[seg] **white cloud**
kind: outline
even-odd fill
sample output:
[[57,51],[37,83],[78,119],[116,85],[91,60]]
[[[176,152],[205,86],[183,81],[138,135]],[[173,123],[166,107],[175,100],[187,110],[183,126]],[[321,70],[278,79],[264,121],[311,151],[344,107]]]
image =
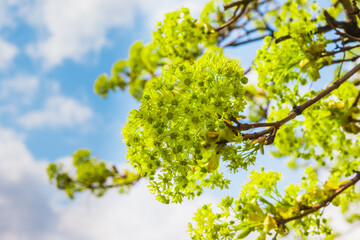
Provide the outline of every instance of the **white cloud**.
[[[140,240],[144,239],[155,240],[166,240],[170,239],[179,240],[188,238],[186,231],[187,225],[196,209],[205,202],[214,201],[209,198],[204,198],[193,201],[188,201],[181,205],[164,205],[154,200],[154,196],[150,195],[146,187],[146,182],[141,182],[134,187],[128,195],[120,195],[114,191],[110,192],[103,197],[99,199],[84,193],[80,195],[73,201],[66,200],[65,193],[56,191],[54,186],[50,186],[45,172],[46,162],[36,161],[24,143],[24,138],[11,130],[0,128],[0,156],[0,239],[18,239],[59,240],[72,239],[83,240],[113,239]],[[68,156],[62,159],[70,160]]]
[[148,22],[149,31],[153,29],[153,28],[157,22],[162,20],[167,12],[174,11],[182,7],[186,7],[190,9],[191,16],[197,19],[200,14],[206,3],[210,2],[206,0],[199,0],[195,1],[191,0],[170,0],[166,1],[160,0],[152,0],[148,1],[138,0],[136,2],[136,7],[140,9],[141,11],[148,19],[147,24]]
[[[251,84],[257,86],[258,82],[258,73],[254,70],[250,71],[246,76],[248,79],[248,84]],[[248,69],[243,69],[246,70]]]
[[[325,217],[329,218],[330,216],[331,220],[329,224],[332,230],[338,233],[342,233],[337,239],[343,240],[352,239],[359,239],[360,232],[359,223],[355,222],[354,224],[351,224],[344,220],[342,216],[341,210],[340,207],[336,207],[332,205],[331,205],[326,208],[325,213]],[[359,213],[359,205],[352,205],[349,212],[355,213]]]
[[31,103],[38,90],[39,86],[39,80],[37,77],[24,75],[18,75],[13,78],[4,80],[5,81],[0,82],[0,100],[3,99],[15,101],[21,100],[21,103]]
[[53,0],[38,0],[34,4],[25,6],[22,12],[24,16],[30,24],[37,28],[40,35],[40,40],[27,46],[27,51],[30,56],[37,59],[41,59],[46,67],[52,67],[56,65],[61,64],[63,60],[68,59],[79,61],[86,59],[87,54],[93,52],[97,52],[111,42],[107,36],[109,30],[122,27],[127,28],[134,27],[136,15],[140,12],[145,16],[144,22],[150,24],[152,28],[156,21],[161,20],[166,12],[174,10],[182,6],[187,6],[194,10],[198,14],[205,1],[200,1],[194,2],[189,0],[181,1],[176,0],[168,1],[153,0],[149,1],[135,0],[136,1],[118,0],[65,0],[61,1]]
[[0,239],[38,239],[39,234],[53,224],[53,214],[46,198],[50,188],[45,185],[46,175],[45,171],[46,163],[39,161],[35,162],[31,154],[24,143],[24,138],[11,130],[0,127],[0,160],[0,229]]
[[1,51],[0,58],[0,70],[3,70],[10,66],[13,60],[16,56],[18,54],[18,50],[17,46],[4,40],[1,37],[0,39],[0,53]]
[[74,99],[62,96],[54,96],[46,100],[45,105],[43,109],[27,113],[19,118],[18,122],[23,126],[27,128],[54,127],[72,127],[76,125],[82,124],[89,120],[93,116],[93,112],[89,107],[84,105],[80,103]]
[[0,106],[0,116],[4,114],[8,114],[13,115],[17,113],[18,113],[18,109],[17,106],[13,105],[2,105],[4,106]]
[[65,59],[71,59],[77,61],[82,60],[89,52],[98,51],[105,46],[108,42],[106,35],[109,29],[116,27],[132,25],[134,18],[134,11],[132,2],[124,1],[104,0],[79,0],[75,1],[69,0],[60,1],[54,0],[49,0],[45,1],[37,1],[32,10],[33,14],[29,20],[32,23],[41,31],[48,33],[35,44],[28,45],[27,51],[32,57],[44,60],[44,64],[49,67],[59,64]]
[[[196,209],[206,202],[212,201],[208,198],[198,199],[194,201],[188,201],[181,205],[164,205],[154,200],[154,196],[150,195],[146,187],[146,182],[141,182],[131,190],[128,195],[120,195],[114,191],[106,194],[103,198],[97,199],[86,194],[81,196],[70,205],[57,207],[56,211],[60,216],[58,226],[59,232],[71,232],[78,239],[123,239],[130,240],[145,239],[154,240],[169,239],[180,240],[189,238],[187,232],[187,224],[191,219]],[[94,226],[91,230],[85,231],[83,230],[91,228],[88,226]]]
[[[89,53],[94,53],[98,52],[110,44],[117,44],[110,40],[107,36],[110,30],[125,28],[127,29],[135,27],[136,17],[142,16],[143,21],[149,28],[149,33],[157,21],[161,20],[166,12],[173,11],[183,6],[189,7],[192,11],[192,15],[198,15],[206,2],[205,0],[198,1],[184,0],[151,0],[147,1],[139,0],[130,1],[124,0],[76,0],[78,1],[66,0],[61,1],[53,0],[9,0],[0,2],[0,29],[6,27],[12,28],[16,27],[20,19],[26,21],[31,27],[35,28],[38,35],[38,41],[30,43],[26,47],[26,51],[33,59],[39,59],[43,62],[44,66],[50,68],[60,64],[67,59],[79,62],[84,61],[89,57]],[[0,69],[4,69],[10,65],[12,61],[19,51],[16,45],[5,41],[0,38]]]
[[[0,145],[2,146],[0,150],[0,162],[1,176],[8,181],[15,182],[19,182],[22,177],[28,173],[28,170],[40,166],[39,163],[34,163],[31,154],[24,144],[24,137],[17,134],[11,130],[7,129],[0,128]],[[32,174],[39,175],[37,176],[45,175],[40,172],[34,172],[30,170]]]
[[1,1],[0,2],[0,29],[4,27],[8,27],[15,26],[14,12],[12,10],[12,6],[16,3],[12,0],[3,0]]

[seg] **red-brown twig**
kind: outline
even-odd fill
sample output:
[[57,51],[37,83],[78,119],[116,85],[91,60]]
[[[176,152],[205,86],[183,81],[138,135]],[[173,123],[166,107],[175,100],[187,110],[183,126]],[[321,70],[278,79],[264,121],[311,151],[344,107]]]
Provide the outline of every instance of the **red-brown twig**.
[[320,209],[329,205],[334,199],[336,197],[344,191],[350,187],[356,184],[360,179],[360,172],[356,172],[356,176],[354,177],[344,184],[340,185],[338,189],[327,198],[323,201],[318,204],[314,205],[307,211],[303,213],[289,218],[283,219],[279,219],[276,221],[278,226],[286,224],[288,222],[301,218],[319,210]]
[[258,132],[246,134],[242,134],[244,140],[252,139],[256,139],[267,134],[272,132],[276,129],[280,127],[297,116],[302,114],[302,112],[320,100],[336,89],[353,75],[360,70],[360,64],[358,64],[339,79],[334,82],[321,92],[317,95],[307,101],[299,106],[294,106],[293,110],[288,114],[288,116],[281,120],[275,122],[267,123],[259,123],[245,124],[241,124],[237,126],[232,126],[232,128],[240,132],[246,130],[263,127],[271,127],[271,128]]

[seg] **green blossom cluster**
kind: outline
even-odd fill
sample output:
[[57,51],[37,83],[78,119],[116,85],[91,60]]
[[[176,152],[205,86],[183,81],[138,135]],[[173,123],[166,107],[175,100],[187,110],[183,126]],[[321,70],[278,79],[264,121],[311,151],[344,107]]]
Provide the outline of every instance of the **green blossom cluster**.
[[99,197],[103,195],[107,190],[107,186],[115,186],[119,187],[119,191],[122,192],[126,191],[127,187],[138,181],[140,177],[139,174],[126,171],[121,176],[114,167],[110,169],[103,161],[99,162],[97,158],[91,157],[91,151],[84,149],[76,151],[73,155],[73,165],[77,170],[74,172],[67,172],[62,164],[53,163],[48,165],[47,171],[50,181],[55,181],[58,188],[64,190],[71,199],[73,199],[75,193],[90,189],[92,193]]
[[129,60],[120,60],[115,63],[112,68],[111,76],[109,77],[105,74],[100,75],[97,79],[95,83],[95,92],[101,96],[105,98],[110,90],[114,91],[118,88],[124,90],[126,86],[129,86],[129,91],[137,100],[141,99],[145,83],[155,75],[155,72],[158,67],[159,63],[161,57],[155,49],[154,43],[144,46],[142,42],[135,42],[132,46],[129,52]]
[[[236,60],[231,60],[216,52],[209,51],[192,64],[188,62],[165,69],[161,77],[156,78],[148,83],[139,109],[131,111],[129,119],[123,131],[124,140],[129,148],[127,157],[130,163],[144,176],[151,176],[151,189],[165,202],[171,201],[180,202],[183,196],[194,197],[195,194],[201,194],[202,187],[226,187],[228,183],[217,170],[221,155],[227,160],[237,162],[237,167],[244,168],[254,160],[253,153],[239,157],[239,152],[244,149],[237,144],[227,146],[226,143],[241,143],[242,139],[226,125],[233,118],[237,118],[245,106],[242,84],[247,83],[247,78],[243,76],[243,71]],[[157,168],[160,173],[155,175]]]
[[319,70],[323,67],[331,63],[333,56],[323,55],[327,46],[331,42],[322,34],[315,34],[317,29],[317,25],[324,22],[323,18],[319,18],[314,21],[313,15],[319,15],[318,7],[315,3],[310,5],[308,1],[288,1],[283,6],[280,14],[276,16],[274,24],[278,30],[274,33],[275,38],[267,37],[264,39],[265,45],[258,52],[254,62],[254,66],[259,76],[259,82],[258,86],[267,90],[269,98],[277,99],[279,103],[287,103],[296,104],[304,100],[299,94],[299,90],[300,86],[306,85],[309,79],[315,81],[320,78]]
[[[341,182],[334,178],[330,179],[324,184],[319,183],[316,172],[309,166],[305,171],[305,175],[302,179],[301,183],[297,185],[290,184],[285,190],[285,194],[281,195],[277,187],[278,182],[281,178],[281,174],[271,171],[265,172],[263,168],[258,172],[252,171],[250,174],[250,181],[244,185],[240,193],[240,197],[236,199],[228,196],[223,198],[217,209],[212,209],[210,205],[205,205],[197,211],[194,217],[197,225],[189,224],[189,229],[192,239],[244,239],[252,232],[259,232],[257,240],[265,240],[267,236],[287,235],[289,232],[288,225],[300,235],[305,236],[312,235],[325,234],[326,239],[332,239],[333,235],[327,223],[326,219],[322,219],[322,213],[318,212],[290,222],[285,225],[279,224],[279,220],[286,219],[296,216],[306,211],[312,206],[324,200],[332,194],[338,187]],[[340,204],[341,200],[338,196],[332,203],[336,206]],[[354,194],[353,190],[346,192],[349,196]]]
[[[273,155],[277,157],[288,156],[293,156],[289,164],[293,167],[299,166],[299,163],[304,160],[315,160],[316,167],[333,166],[333,173],[338,171],[347,176],[352,175],[354,170],[357,170],[359,166],[359,147],[360,138],[355,136],[360,132],[360,129],[353,120],[359,118],[360,114],[360,110],[358,106],[352,106],[359,92],[353,82],[345,82],[330,97],[320,101],[302,114],[304,118],[300,120],[295,120],[281,127],[278,132],[274,142],[276,149],[273,149]],[[269,117],[270,120],[278,120],[284,118],[291,109],[285,108],[281,110],[272,110]]]
[[[327,17],[315,2],[306,0],[282,1],[279,11],[275,1],[250,1],[212,0],[205,6],[199,21],[191,17],[188,9],[184,8],[167,14],[164,20],[157,25],[153,35],[153,41],[147,45],[137,41],[130,49],[129,58],[114,63],[110,77],[104,73],[96,81],[94,91],[105,98],[110,90],[129,88],[130,93],[141,102],[141,106],[131,111],[123,133],[128,149],[127,159],[138,173],[125,172],[121,173],[92,157],[89,150],[80,150],[73,155],[75,172],[66,172],[61,164],[49,164],[48,171],[50,180],[56,182],[58,188],[66,191],[71,199],[75,193],[89,189],[100,197],[107,189],[117,187],[122,192],[142,177],[149,178],[149,190],[163,203],[181,203],[184,198],[192,199],[202,194],[205,188],[228,188],[230,181],[224,177],[224,170],[233,173],[243,170],[255,162],[258,151],[264,154],[264,145],[273,143],[272,154],[276,157],[290,157],[289,168],[305,168],[305,173],[300,184],[291,184],[281,194],[277,186],[282,174],[271,171],[251,171],[249,182],[243,185],[239,198],[225,197],[216,209],[209,205],[203,206],[195,215],[196,224],[190,224],[189,229],[192,239],[243,239],[253,232],[257,232],[259,240],[287,235],[290,229],[305,238],[310,235],[320,235],[329,240],[335,237],[318,207],[321,203],[339,205],[350,222],[360,219],[360,214],[350,214],[349,204],[360,201],[360,193],[356,193],[354,186],[359,179],[360,153],[360,136],[359,79],[349,79],[314,103],[308,100],[316,96],[330,83],[330,79],[321,84],[319,71],[329,65],[338,64],[336,80],[347,67],[342,64],[359,58],[359,47],[355,36],[357,25],[350,26],[353,15],[341,14],[352,8],[350,1],[332,1],[332,6],[327,9]],[[235,46],[264,38],[264,46],[258,51],[253,68],[258,72],[258,87],[249,85],[239,62],[225,57],[217,46]],[[318,180],[317,172],[320,168],[329,170],[327,181],[322,183]],[[334,39],[334,28],[329,28],[329,14],[338,27],[335,33],[341,37]],[[342,180],[357,173],[345,190],[340,188],[350,181]],[[300,113],[296,111],[305,102],[312,105]],[[315,81],[321,88],[310,89]],[[341,23],[345,15],[349,19]],[[340,52],[345,55],[339,59]]]
[[182,60],[192,60],[199,56],[202,50],[203,46],[212,45],[216,42],[216,34],[209,35],[209,29],[207,29],[205,25],[197,22],[197,19],[192,18],[188,8],[181,8],[180,10],[166,14],[163,22],[159,22],[153,34],[153,40],[157,48],[160,55],[175,60],[179,59]]
[[105,98],[110,90],[114,91],[118,88],[124,90],[126,86],[129,86],[129,91],[137,100],[141,99],[146,82],[153,78],[160,67],[169,64],[173,64],[196,59],[202,52],[204,47],[213,46],[216,42],[218,35],[204,24],[198,22],[197,19],[192,18],[187,7],[182,9],[166,14],[165,19],[157,25],[153,35],[153,41],[149,44],[144,46],[142,42],[135,42],[132,46],[129,52],[129,56],[128,60],[119,60],[113,65],[111,75],[103,74],[98,77],[95,83],[95,92]]
[[[76,191],[81,191],[81,189],[91,185],[101,186],[104,185],[107,179],[111,174],[111,173],[106,167],[104,162],[99,162],[94,158],[90,158],[91,152],[88,150],[79,150],[73,154],[73,165],[77,168],[76,171],[77,177],[76,181],[82,184],[79,186],[70,178],[69,174],[63,171],[62,165],[58,165],[54,163],[49,165],[47,169],[48,175],[50,180],[55,180],[58,188],[60,189],[64,189],[70,198],[73,198]],[[99,191],[97,195],[101,195],[105,192]]]
[[207,27],[211,29],[214,28],[219,27],[227,22],[232,17],[234,13],[233,10],[229,11],[224,11],[223,6],[231,2],[231,0],[212,0],[207,3],[204,8],[200,16],[200,20],[201,22],[206,24]]

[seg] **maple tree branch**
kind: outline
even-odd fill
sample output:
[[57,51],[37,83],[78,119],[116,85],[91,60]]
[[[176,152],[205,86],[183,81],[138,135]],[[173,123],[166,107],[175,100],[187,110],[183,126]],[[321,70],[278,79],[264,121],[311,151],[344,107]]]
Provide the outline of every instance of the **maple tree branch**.
[[[253,1],[257,1],[255,0],[237,0],[239,1],[235,1],[231,3],[224,5],[224,10],[228,10],[228,9],[242,5],[247,3],[247,2],[249,3]],[[265,0],[265,1],[258,3],[258,5],[262,5],[262,4],[270,1],[272,0]]]
[[360,59],[360,55],[356,56],[353,57],[348,59],[344,59],[334,60],[330,63],[332,64],[330,65],[339,63],[344,62],[353,62],[357,60],[359,57]]
[[268,36],[272,36],[270,33],[269,35],[265,35],[255,38],[247,40],[240,42],[230,43],[224,46],[224,48],[227,47],[239,46],[242,45],[247,44],[249,43],[258,41],[263,39]]
[[[237,122],[238,126],[234,126],[230,125],[232,129],[240,132],[245,130],[249,130],[254,128],[267,127],[271,127],[267,129],[259,132],[250,133],[246,134],[241,132],[244,140],[252,139],[256,139],[268,133],[271,133],[289,121],[293,119],[298,115],[301,115],[304,110],[305,110],[323,98],[336,89],[353,75],[360,70],[360,64],[358,64],[339,79],[334,82],[321,92],[317,95],[310,99],[306,102],[298,106],[294,106],[292,111],[288,115],[288,116],[278,121],[267,123],[256,123],[246,124],[238,123]],[[272,144],[275,136],[268,140],[272,141],[267,141],[266,145]]]
[[273,132],[273,129],[271,128],[270,128],[263,130],[263,131],[251,133],[244,133],[242,134],[243,140],[259,139],[257,138],[264,136],[266,134]]
[[300,110],[303,111],[330,93],[334,90],[338,88],[339,86],[347,80],[353,75],[360,70],[360,64],[357,64],[354,68],[349,71],[343,76],[339,79],[334,82],[324,90],[314,97],[309,100],[303,104],[299,106]]
[[356,20],[356,18],[353,13],[353,8],[351,3],[350,0],[339,0],[340,3],[343,7],[345,11],[347,19],[352,22],[354,23],[358,22]]
[[352,107],[356,107],[360,99],[360,90],[355,100],[352,105]]
[[351,179],[347,182],[339,186],[340,187],[326,199],[318,204],[314,205],[307,211],[303,213],[289,218],[276,220],[278,226],[286,224],[288,222],[301,218],[319,210],[320,209],[329,205],[334,199],[336,197],[347,189],[356,184],[360,179],[360,172],[356,171],[356,176]]
[[126,186],[131,186],[133,185],[141,179],[141,177],[137,178],[139,179],[134,179],[134,180],[130,182],[118,183],[112,184],[98,185],[90,184],[92,185],[87,185],[81,182],[77,181],[72,181],[76,184],[82,185],[83,187],[94,190],[97,189],[107,189],[119,187]]
[[245,3],[246,2],[250,1],[248,0],[237,0],[239,1],[235,1],[229,4],[225,5],[224,6],[224,10],[227,10],[231,8],[239,6]]
[[[332,30],[332,28],[328,25],[324,25],[326,26],[322,26],[318,27],[314,33],[314,34],[325,33]],[[285,40],[290,39],[291,39],[291,36],[290,35],[287,35],[280,37],[275,40],[275,43],[279,43]]]
[[354,119],[352,118],[348,121],[353,122],[360,123],[360,119]]
[[239,14],[235,16],[232,17],[229,21],[225,23],[221,26],[215,29],[216,32],[217,30],[217,32],[229,26],[243,16],[247,9],[248,4],[252,1],[250,0],[245,0],[240,4],[242,4],[242,8]]
[[353,45],[355,46],[339,47],[339,50],[333,51],[323,51],[322,55],[319,57],[331,56],[335,55],[339,53],[342,53],[346,51],[352,50],[352,49],[360,47],[360,45]]
[[[352,40],[353,41],[360,41],[359,34],[360,36],[360,30],[357,26],[356,21],[354,22],[340,22],[335,19],[325,10],[324,13],[324,15],[326,19],[327,24],[334,30],[335,30],[337,34],[343,37],[346,37]],[[339,31],[337,28],[341,28],[345,31],[343,32]]]

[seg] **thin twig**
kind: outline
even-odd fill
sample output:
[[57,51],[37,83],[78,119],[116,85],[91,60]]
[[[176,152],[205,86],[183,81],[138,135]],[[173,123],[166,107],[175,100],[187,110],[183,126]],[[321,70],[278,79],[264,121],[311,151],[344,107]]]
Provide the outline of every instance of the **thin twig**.
[[343,62],[353,62],[357,60],[359,57],[360,59],[360,55],[356,56],[353,57],[348,59],[344,59],[334,60],[330,63],[332,64],[335,64]]
[[262,127],[271,127],[271,128],[258,132],[247,134],[242,134],[244,140],[252,139],[256,139],[268,133],[271,133],[276,128],[280,127],[297,116],[302,114],[302,112],[323,98],[336,89],[353,75],[360,70],[360,64],[357,64],[356,66],[339,79],[334,82],[321,92],[317,95],[310,99],[306,102],[299,106],[294,106],[292,111],[288,115],[288,116],[283,119],[279,121],[268,123],[262,123],[242,124],[238,126],[232,126],[232,129],[235,129],[240,132],[246,130]]
[[263,39],[268,36],[271,36],[271,34],[267,35],[266,35],[251,39],[241,42],[235,43],[230,43],[224,46],[224,48],[226,47],[230,47],[243,45],[249,43],[258,41]]
[[[345,31],[344,33],[338,30],[336,26],[334,26],[335,23],[339,23],[340,22],[336,22],[336,20],[332,18],[330,14],[326,11],[324,11],[324,14],[326,18],[327,23],[332,29],[336,31],[337,34],[341,36],[346,37],[354,41],[360,41],[360,38],[356,37],[351,35]],[[345,29],[345,26],[344,27]]]
[[224,10],[227,10],[233,7],[235,7],[243,4],[249,0],[237,0],[239,1],[235,1],[231,3],[224,6]]
[[[333,29],[330,26],[326,25],[327,26],[322,26],[317,28],[317,29],[314,33],[314,34],[325,33]],[[275,43],[279,43],[283,41],[291,38],[291,36],[290,35],[286,35],[281,37],[280,37],[275,40]]]
[[352,105],[352,107],[356,107],[360,99],[360,90],[355,100]]
[[334,199],[336,197],[344,191],[350,187],[356,184],[360,179],[360,172],[356,172],[356,176],[354,177],[344,184],[340,185],[338,189],[326,199],[320,203],[315,205],[311,207],[311,209],[301,214],[288,218],[284,219],[280,219],[276,221],[278,226],[286,224],[288,222],[301,218],[319,210],[320,209],[329,205]]
[[221,26],[215,29],[216,33],[217,32],[227,27],[238,20],[240,18],[241,18],[247,9],[248,4],[252,1],[250,0],[244,0],[243,2],[242,0],[242,5],[243,5],[241,10],[239,14],[237,16],[233,17],[227,22]]

